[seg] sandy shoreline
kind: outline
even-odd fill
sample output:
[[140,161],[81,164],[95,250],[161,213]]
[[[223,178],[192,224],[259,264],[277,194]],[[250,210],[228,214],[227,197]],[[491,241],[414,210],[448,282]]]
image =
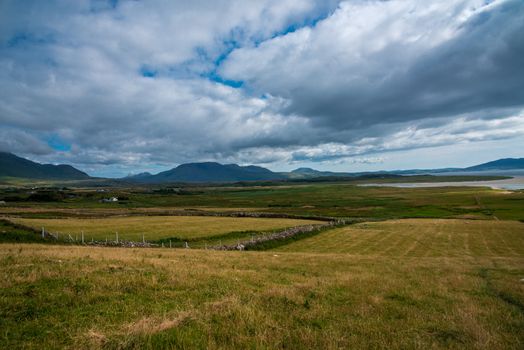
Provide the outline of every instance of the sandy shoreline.
[[447,187],[451,186],[460,187],[466,186],[473,187],[489,187],[493,189],[497,189],[514,190],[524,189],[524,176],[517,176],[510,179],[501,180],[481,181],[448,182],[417,183],[382,183],[364,184],[358,185],[367,187],[371,186],[386,187],[417,188],[428,187]]

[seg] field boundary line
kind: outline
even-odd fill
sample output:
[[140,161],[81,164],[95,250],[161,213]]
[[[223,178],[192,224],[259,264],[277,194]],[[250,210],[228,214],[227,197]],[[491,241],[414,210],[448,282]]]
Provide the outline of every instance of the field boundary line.
[[346,226],[371,220],[367,219],[355,218],[347,219],[339,219],[331,221],[329,223],[317,225],[306,225],[293,227],[265,236],[258,237],[254,239],[243,241],[233,245],[214,246],[209,248],[216,250],[267,250],[282,246],[302,239],[311,237],[327,230]]

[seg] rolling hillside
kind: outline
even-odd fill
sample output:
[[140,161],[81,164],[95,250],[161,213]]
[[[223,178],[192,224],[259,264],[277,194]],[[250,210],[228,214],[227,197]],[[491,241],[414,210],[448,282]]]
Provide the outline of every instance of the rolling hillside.
[[463,170],[472,171],[477,171],[500,170],[509,170],[524,169],[524,158],[508,158],[504,159],[501,159],[489,162],[474,166],[466,168]]
[[0,152],[0,177],[10,177],[34,179],[48,179],[71,180],[75,180],[90,179],[89,175],[69,165],[61,164],[62,165],[43,164],[37,163],[17,156],[11,153]]

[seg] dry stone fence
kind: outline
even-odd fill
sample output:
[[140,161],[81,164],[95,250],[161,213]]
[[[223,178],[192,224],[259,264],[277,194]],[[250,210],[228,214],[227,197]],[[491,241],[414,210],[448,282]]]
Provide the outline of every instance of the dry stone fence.
[[[319,224],[297,226],[285,229],[280,231],[267,234],[252,236],[249,240],[237,241],[237,244],[224,245],[220,244],[216,245],[205,245],[206,249],[221,250],[247,250],[252,249],[271,241],[281,241],[305,234],[319,232],[333,227],[346,225],[361,221],[357,219],[343,219],[330,217],[294,215],[290,214],[246,212],[237,212],[223,213],[196,211],[175,211],[169,215],[234,217],[273,218],[306,219],[309,220],[318,220]],[[144,239],[144,234],[141,242],[131,241],[119,239],[117,232],[114,239],[96,240],[84,240],[84,234],[72,236],[69,234],[62,234],[50,232],[43,227],[40,231],[34,228],[12,222],[6,219],[0,219],[14,227],[22,228],[28,230],[41,234],[42,238],[52,240],[92,246],[127,247],[133,248],[138,247],[164,247],[164,243],[159,244],[148,242]],[[187,242],[184,242],[183,248],[190,248]],[[171,240],[168,247],[172,247]]]
[[356,221],[353,220],[336,219],[323,224],[298,226],[285,229],[284,230],[267,235],[253,237],[249,240],[238,242],[233,245],[220,245],[211,247],[211,249],[220,250],[248,250],[267,242],[287,239],[306,233],[310,233],[316,231],[321,231],[338,226],[347,225]]

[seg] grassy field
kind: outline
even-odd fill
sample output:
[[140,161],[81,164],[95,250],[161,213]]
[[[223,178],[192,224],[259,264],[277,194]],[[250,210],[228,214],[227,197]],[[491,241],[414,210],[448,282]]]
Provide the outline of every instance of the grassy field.
[[[213,187],[186,188],[183,192],[171,192],[166,189],[159,190],[138,188],[122,189],[108,189],[103,194],[90,189],[79,189],[66,191],[55,201],[31,201],[27,191],[21,189],[5,192],[0,197],[7,201],[5,208],[0,208],[0,213],[14,209],[46,209],[51,212],[66,209],[81,211],[86,210],[113,211],[176,208],[180,209],[191,208],[206,210],[224,210],[237,208],[278,213],[351,217],[394,218],[429,217],[454,218],[452,217],[489,218],[497,217],[502,220],[524,220],[524,191],[504,191],[485,188],[461,187],[408,189],[404,188],[370,188],[356,186],[350,183],[326,184],[322,183],[287,186]],[[100,198],[116,196],[123,199],[117,203],[99,203]]]
[[498,221],[443,219],[405,219],[368,223],[363,223],[336,229],[277,248],[276,250],[290,252],[333,253],[343,253],[359,255],[398,256],[415,257],[433,257],[437,256],[454,257],[470,256],[497,257],[524,257],[524,223],[513,221]]
[[42,236],[37,234],[32,230],[28,230],[24,228],[15,227],[7,221],[0,219],[0,243],[43,243],[47,242],[41,237]]
[[[452,349],[522,349],[524,345],[524,284],[520,281],[524,276],[524,257],[507,250],[505,255],[439,256],[421,257],[405,256],[406,248],[388,256],[372,255],[324,254],[269,252],[221,252],[174,249],[134,249],[2,244],[0,248],[0,261],[3,267],[0,271],[0,347],[12,349],[61,348],[149,349],[162,348],[278,348],[294,349],[317,348]],[[499,238],[486,243],[494,251],[506,234],[502,233]]]
[[[0,221],[0,318],[0,348],[13,349],[155,349],[159,348],[262,349],[348,348],[357,349],[524,349],[524,191],[496,191],[485,188],[364,188],[345,183],[322,183],[287,186],[201,187],[174,192],[169,189],[141,188],[112,188],[103,193],[89,188],[32,196],[24,189],[6,189],[1,193],[7,204],[0,208],[0,215],[29,226],[75,235],[113,239],[117,230],[121,239],[141,240],[143,232],[148,240],[174,238],[189,240],[194,248],[204,241],[228,243],[267,231],[311,222],[302,220],[193,216],[165,216],[186,211],[255,211],[285,214],[341,216],[370,221],[322,232],[264,252],[228,252],[196,249],[87,247],[89,246],[36,244],[43,241],[35,232]],[[118,203],[99,203],[100,198],[115,195],[123,199]]]
[[213,237],[235,232],[255,232],[284,229],[284,228],[302,225],[319,224],[319,221],[275,218],[245,218],[202,216],[131,216],[127,217],[93,218],[32,219],[28,218],[11,218],[13,222],[38,229],[43,227],[50,232],[59,233],[65,238],[66,233],[75,237],[84,232],[85,240],[96,239],[94,240],[115,239],[115,232],[119,233],[119,240],[141,241],[143,233],[146,240],[153,241],[170,238],[192,241]]
[[[258,186],[290,186],[306,182],[341,182],[364,183],[377,183],[416,182],[439,182],[452,181],[456,182],[469,181],[484,181],[505,179],[510,178],[506,176],[478,175],[447,175],[416,175],[385,177],[371,177],[367,176],[345,177],[320,178],[314,179],[292,179],[289,181],[275,181],[245,182],[214,184],[198,184],[198,186],[207,187],[251,186],[255,184]],[[0,177],[0,187],[11,188],[15,186],[21,187],[23,186],[31,188],[35,186],[50,187],[102,188],[107,187],[120,188],[124,188],[129,187],[130,183],[123,181],[108,179],[68,180],[49,180],[29,179],[9,177]],[[162,184],[154,185],[133,184],[137,187],[146,187],[150,186],[162,188]],[[188,184],[178,183],[171,186],[188,186]]]

